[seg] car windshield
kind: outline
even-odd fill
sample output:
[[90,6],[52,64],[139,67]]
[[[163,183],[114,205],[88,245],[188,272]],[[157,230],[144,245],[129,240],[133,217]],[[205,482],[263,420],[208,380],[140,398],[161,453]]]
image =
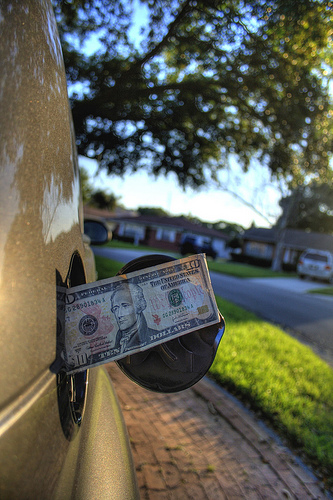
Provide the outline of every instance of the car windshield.
[[309,253],[305,255],[305,258],[320,262],[327,262],[327,256],[313,253]]

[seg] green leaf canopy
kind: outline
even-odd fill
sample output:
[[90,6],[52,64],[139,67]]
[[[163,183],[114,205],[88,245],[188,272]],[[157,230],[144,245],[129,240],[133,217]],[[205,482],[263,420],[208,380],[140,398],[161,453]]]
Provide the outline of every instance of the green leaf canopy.
[[277,222],[277,228],[281,227],[281,224],[288,228],[304,230],[310,232],[318,232],[322,233],[333,234],[333,186],[326,183],[320,183],[312,181],[307,185],[300,185],[287,196],[281,199],[280,204],[283,212],[280,218]]
[[[113,174],[122,174],[143,168],[156,176],[175,172],[181,186],[198,187],[217,177],[218,171],[227,166],[230,155],[236,156],[246,171],[253,157],[268,165],[274,177],[285,179],[290,186],[299,184],[308,176],[331,179],[332,173],[329,163],[332,146],[332,113],[329,90],[332,67],[332,3],[320,0],[144,0],[133,2],[129,0],[53,0],[63,46],[79,152],[97,159],[101,167]],[[136,32],[133,20],[141,24],[141,33]]]

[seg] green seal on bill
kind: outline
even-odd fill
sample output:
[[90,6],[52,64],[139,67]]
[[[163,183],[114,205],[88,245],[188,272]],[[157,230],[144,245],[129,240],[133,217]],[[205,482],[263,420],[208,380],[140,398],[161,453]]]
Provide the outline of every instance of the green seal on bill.
[[174,307],[175,307],[179,306],[182,302],[183,301],[183,297],[181,292],[179,289],[175,289],[171,291],[170,291],[168,295],[169,304]]

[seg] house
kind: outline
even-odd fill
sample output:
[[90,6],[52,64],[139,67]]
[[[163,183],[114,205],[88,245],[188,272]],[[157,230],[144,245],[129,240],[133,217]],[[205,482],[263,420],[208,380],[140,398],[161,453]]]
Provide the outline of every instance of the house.
[[206,227],[198,223],[191,222],[186,218],[182,216],[177,217],[144,215],[139,215],[135,217],[120,217],[115,220],[118,224],[114,233],[117,238],[131,238],[136,244],[140,243],[152,247],[178,252],[181,244],[185,236],[193,236],[196,240],[199,247],[205,242],[211,243],[216,252],[219,257],[228,257],[228,251],[226,247],[229,237],[221,232],[212,228]]
[[140,215],[131,213],[127,213],[119,215],[85,206],[84,212],[86,216],[96,216],[101,217],[107,222],[113,233],[113,238],[134,242],[134,244],[143,244],[152,247],[179,253],[180,246],[185,236],[191,236],[195,238],[199,246],[202,246],[203,242],[210,242],[219,257],[229,257],[229,251],[226,247],[229,237],[220,231],[190,221],[185,217],[181,216],[177,217],[145,215]]
[[333,253],[333,235],[305,231],[293,229],[285,229],[281,231],[276,228],[257,228],[253,227],[245,231],[242,237],[242,251],[239,256],[240,260],[254,263],[262,265],[270,266],[274,258],[278,242],[282,243],[282,261],[284,269],[296,269],[296,265],[300,255],[303,251],[309,248],[321,250],[327,250]]

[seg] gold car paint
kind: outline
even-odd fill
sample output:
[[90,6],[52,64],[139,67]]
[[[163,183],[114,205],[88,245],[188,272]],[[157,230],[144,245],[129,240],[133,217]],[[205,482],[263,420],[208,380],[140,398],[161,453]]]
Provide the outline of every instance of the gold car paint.
[[0,251],[0,305],[2,329],[0,339],[1,358],[0,369],[0,498],[50,498],[62,491],[62,498],[83,498],[82,491],[100,493],[89,498],[136,498],[137,490],[126,431],[110,381],[103,369],[93,369],[89,374],[85,414],[81,426],[72,441],[67,440],[60,423],[57,393],[57,376],[49,370],[56,357],[56,280],[58,275],[65,283],[73,254],[79,255],[84,265],[87,282],[95,279],[92,251],[82,238],[82,206],[80,202],[79,174],[61,50],[52,8],[48,0],[14,0],[1,2],[0,27],[3,33],[1,47],[1,77],[0,202],[1,228]]
[[[98,379],[94,392],[90,393],[92,400],[86,407],[85,415],[81,430],[85,435],[79,440],[74,440],[72,448],[67,458],[67,462],[63,468],[56,495],[56,500],[74,499],[85,500],[111,498],[115,500],[128,500],[139,498],[132,472],[133,464],[127,449],[128,445],[127,438],[123,431],[123,418],[118,406],[115,394],[110,385],[109,377],[104,370],[91,370],[88,377],[92,374]],[[106,440],[102,429],[107,427],[112,436],[110,449],[110,439]],[[74,475],[72,465],[77,461]],[[86,460],[76,460],[82,456],[86,457]],[[119,481],[119,471],[122,476],[122,481]]]

